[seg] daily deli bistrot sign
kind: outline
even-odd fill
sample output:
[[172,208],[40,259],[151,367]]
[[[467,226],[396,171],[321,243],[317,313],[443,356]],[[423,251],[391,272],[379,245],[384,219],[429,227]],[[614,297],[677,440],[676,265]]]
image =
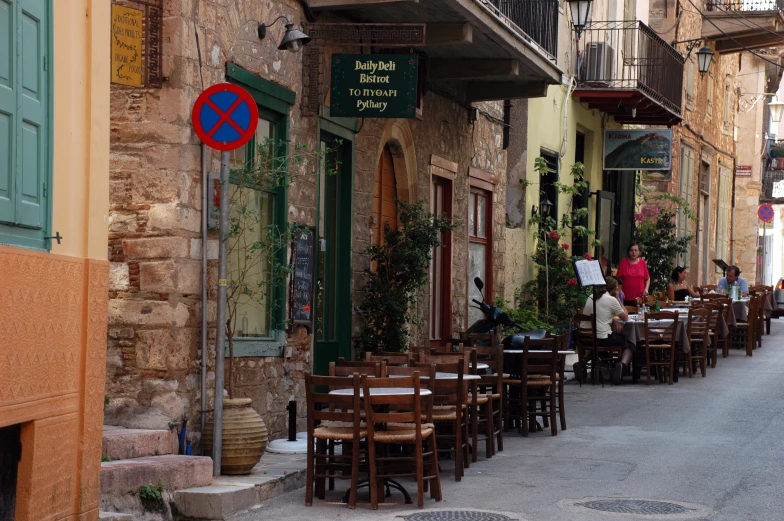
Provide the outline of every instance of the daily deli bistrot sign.
[[391,118],[412,118],[416,116],[418,74],[418,56],[413,54],[401,55],[373,54],[334,54],[332,58],[330,115],[334,117]]
[[143,11],[141,10],[113,4],[111,11],[111,82],[120,84],[138,87],[142,86],[142,77],[143,67],[142,63],[143,33]]
[[672,140],[672,131],[668,129],[659,129],[654,128],[641,130],[606,130],[604,138],[604,170],[642,170],[667,171],[671,169]]

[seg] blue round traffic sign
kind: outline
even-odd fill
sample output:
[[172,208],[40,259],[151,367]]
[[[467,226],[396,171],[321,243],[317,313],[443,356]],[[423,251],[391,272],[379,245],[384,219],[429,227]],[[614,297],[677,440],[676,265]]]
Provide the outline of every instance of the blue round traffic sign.
[[759,206],[758,211],[758,215],[759,219],[766,223],[772,221],[774,217],[774,210],[771,205],[766,203]]
[[247,91],[236,85],[228,83],[222,83],[211,86],[200,94],[194,105],[192,113],[192,121],[194,130],[202,141],[207,145],[218,150],[227,151],[239,148],[248,142],[254,136],[258,122],[258,110],[255,100]]

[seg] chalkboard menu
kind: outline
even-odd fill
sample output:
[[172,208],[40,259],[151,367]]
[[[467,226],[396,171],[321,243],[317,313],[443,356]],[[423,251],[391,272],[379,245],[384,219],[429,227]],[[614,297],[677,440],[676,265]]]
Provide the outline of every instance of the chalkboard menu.
[[296,240],[292,245],[292,262],[294,266],[294,271],[291,283],[290,300],[290,315],[292,326],[304,326],[312,333],[313,317],[313,299],[315,256],[315,230],[307,227],[297,236]]

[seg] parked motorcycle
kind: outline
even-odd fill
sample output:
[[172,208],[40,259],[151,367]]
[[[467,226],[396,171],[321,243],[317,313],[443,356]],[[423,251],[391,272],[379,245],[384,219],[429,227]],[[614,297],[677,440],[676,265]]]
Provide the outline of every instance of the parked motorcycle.
[[483,313],[484,319],[478,320],[468,328],[467,333],[485,334],[497,331],[499,327],[516,329],[518,331],[506,336],[502,342],[504,349],[522,349],[524,343],[525,337],[529,337],[533,339],[538,339],[546,337],[546,331],[541,329],[522,331],[522,326],[517,323],[506,313],[494,306],[487,304],[483,293],[484,284],[480,277],[475,277],[474,282],[482,297],[482,302],[472,298],[472,302],[477,305],[471,307],[478,309]]

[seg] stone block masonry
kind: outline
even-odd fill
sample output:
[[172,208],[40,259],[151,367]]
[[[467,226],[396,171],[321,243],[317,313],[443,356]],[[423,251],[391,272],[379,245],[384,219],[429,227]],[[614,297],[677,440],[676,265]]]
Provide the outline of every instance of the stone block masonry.
[[[205,282],[201,272],[201,181],[200,145],[191,128],[190,109],[201,88],[226,80],[226,63],[232,63],[268,81],[295,92],[297,102],[289,110],[289,143],[318,147],[318,118],[301,116],[303,55],[276,50],[283,29],[276,26],[263,41],[256,36],[256,24],[284,14],[297,25],[304,17],[296,0],[238,0],[230,2],[184,0],[166,3],[163,27],[164,75],[169,78],[161,89],[136,89],[112,84],[110,216],[108,248],[111,268],[107,369],[107,423],[139,428],[168,428],[168,421],[179,421],[187,411],[193,428],[200,423],[200,361],[201,284],[208,284],[207,410],[212,409],[217,273],[217,239],[211,231],[208,247],[208,274]],[[352,299],[355,306],[362,298],[363,270],[370,265],[364,252],[372,241],[373,195],[377,164],[386,144],[393,150],[398,197],[409,201],[430,200],[430,158],[434,154],[458,165],[455,177],[452,216],[463,225],[453,232],[452,308],[454,332],[466,328],[468,277],[467,255],[468,171],[473,166],[501,179],[494,189],[494,294],[503,295],[504,217],[506,154],[502,147],[502,103],[481,103],[482,111],[491,115],[469,123],[466,107],[430,92],[423,99],[423,119],[399,120],[365,119],[354,140],[353,175]],[[236,358],[235,366],[236,395],[249,397],[267,425],[271,439],[286,436],[288,400],[299,400],[298,430],[305,430],[304,373],[313,369],[313,338],[302,327],[287,335],[282,356]],[[308,164],[293,168],[297,177],[288,191],[288,220],[315,226],[317,181]],[[416,343],[428,341],[429,287],[418,295],[417,314],[422,324],[413,327]],[[218,154],[209,157],[208,170],[219,170]],[[356,315],[348,326],[355,335],[361,323]]]

